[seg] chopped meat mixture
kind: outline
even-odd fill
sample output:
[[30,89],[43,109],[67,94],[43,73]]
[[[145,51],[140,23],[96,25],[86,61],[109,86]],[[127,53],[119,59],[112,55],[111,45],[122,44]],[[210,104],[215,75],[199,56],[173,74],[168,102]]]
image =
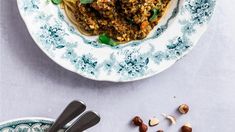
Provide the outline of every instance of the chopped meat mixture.
[[79,24],[79,28],[91,35],[98,35],[104,33],[115,40],[121,42],[125,42],[133,40],[139,40],[145,38],[153,28],[157,25],[159,20],[163,14],[170,0],[95,0],[91,3],[83,4],[78,0],[76,4],[76,8],[75,17]]

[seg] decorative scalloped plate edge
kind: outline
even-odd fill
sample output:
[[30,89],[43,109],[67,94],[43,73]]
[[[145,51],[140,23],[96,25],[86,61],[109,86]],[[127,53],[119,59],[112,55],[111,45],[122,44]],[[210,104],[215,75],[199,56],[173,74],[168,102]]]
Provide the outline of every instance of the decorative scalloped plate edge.
[[[112,48],[108,47],[101,48],[95,43],[90,43],[90,45],[86,45],[82,43],[82,39],[78,40],[80,48],[84,50],[78,52],[77,42],[70,42],[71,38],[77,37],[79,34],[72,25],[67,25],[67,29],[58,27],[61,26],[66,26],[66,21],[62,13],[58,12],[57,20],[65,23],[61,24],[49,26],[50,22],[40,27],[42,30],[41,35],[32,30],[32,26],[24,11],[33,12],[29,7],[22,9],[22,3],[29,1],[34,4],[31,8],[37,7],[36,3],[31,2],[36,0],[17,0],[19,10],[22,17],[30,34],[36,43],[47,55],[50,58],[55,62],[65,68],[71,71],[79,74],[83,76],[94,80],[101,81],[123,82],[132,81],[143,79],[158,74],[171,66],[178,60],[188,53],[193,48],[207,28],[207,25],[214,11],[216,0],[184,0],[182,6],[179,11],[176,21],[170,25],[168,33],[164,32],[160,37],[147,41],[142,44],[137,44],[121,47],[116,47]],[[92,51],[98,51],[99,48],[101,53],[105,50],[112,50],[111,52],[107,52],[108,56],[106,60],[102,58],[102,55],[97,57],[99,54],[93,55]],[[61,38],[57,38],[49,36],[50,39],[46,36],[51,29],[52,27],[56,35],[61,35]],[[45,14],[38,14],[38,17],[42,17],[39,19],[48,19],[53,16],[45,16]],[[70,38],[65,38],[68,33],[73,37]],[[164,29],[164,26],[158,28],[161,35],[161,29]],[[170,38],[166,40],[166,36],[176,36]],[[152,44],[159,42],[162,41],[162,43],[157,45]],[[174,31],[174,29],[178,29],[173,34],[169,31]],[[82,52],[87,48],[89,52]],[[174,27],[174,24],[179,25]],[[161,44],[165,42],[168,44]],[[81,52],[81,54],[77,54]],[[64,43],[57,43],[62,42]]]

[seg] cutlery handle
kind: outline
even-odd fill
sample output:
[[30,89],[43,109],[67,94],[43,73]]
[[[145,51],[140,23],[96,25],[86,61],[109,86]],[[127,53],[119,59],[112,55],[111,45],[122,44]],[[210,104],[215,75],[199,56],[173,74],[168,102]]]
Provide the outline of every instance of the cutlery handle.
[[86,107],[86,105],[82,102],[76,101],[72,101],[64,110],[54,123],[51,127],[48,132],[56,132],[60,129],[64,127],[66,124],[72,120],[83,112],[85,111]]
[[70,127],[65,131],[68,132],[81,132],[91,127],[96,125],[100,120],[100,116],[94,112],[90,111],[86,112],[85,114],[81,115],[81,117],[76,120],[75,123],[72,124],[71,127]]

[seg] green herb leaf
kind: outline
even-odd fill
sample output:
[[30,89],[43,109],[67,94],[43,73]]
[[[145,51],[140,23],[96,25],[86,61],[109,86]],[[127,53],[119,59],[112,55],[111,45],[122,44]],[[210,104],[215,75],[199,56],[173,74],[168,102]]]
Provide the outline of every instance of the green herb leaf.
[[106,44],[111,46],[115,46],[119,43],[116,42],[108,36],[105,34],[101,34],[99,37],[99,41],[104,44]]
[[59,5],[58,4],[62,3],[63,0],[51,0],[53,4]]
[[95,0],[80,0],[80,3],[83,4],[88,4],[93,2]]
[[150,21],[154,21],[158,16],[160,12],[160,10],[159,9],[155,9],[155,8],[150,11],[152,11],[152,15],[149,20]]
[[107,44],[110,42],[110,38],[105,34],[101,34],[99,37],[100,42]]

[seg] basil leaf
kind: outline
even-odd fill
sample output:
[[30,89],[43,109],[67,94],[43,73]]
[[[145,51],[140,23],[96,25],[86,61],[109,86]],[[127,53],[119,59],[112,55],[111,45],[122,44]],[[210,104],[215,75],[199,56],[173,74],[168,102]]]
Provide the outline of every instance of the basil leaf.
[[83,4],[88,4],[93,2],[95,0],[80,0],[80,3]]
[[52,0],[52,3],[57,5],[63,2],[61,1],[63,0]]
[[112,46],[115,46],[119,44],[116,42],[108,36],[106,34],[102,34],[100,35],[99,36],[99,41],[104,44]]

